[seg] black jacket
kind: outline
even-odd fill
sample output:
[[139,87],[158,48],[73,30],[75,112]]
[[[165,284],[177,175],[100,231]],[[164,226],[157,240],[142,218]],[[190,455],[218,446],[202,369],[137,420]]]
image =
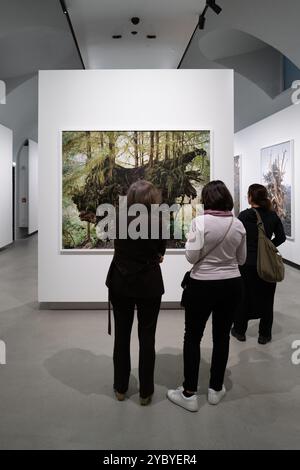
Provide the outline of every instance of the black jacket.
[[135,240],[128,238],[126,239],[116,239],[114,243],[115,253],[107,277],[106,284],[110,291],[110,295],[118,295],[137,298],[148,298],[161,296],[164,292],[164,288],[161,270],[159,260],[161,256],[164,256],[166,249],[166,240],[158,239],[139,239]]
[[[247,259],[245,264],[248,265],[256,266],[257,262],[258,242],[257,215],[253,209],[247,209],[240,213],[239,218],[245,227],[247,236]],[[286,238],[282,222],[276,213],[262,208],[257,208],[264,224],[266,234],[276,247],[285,242]]]

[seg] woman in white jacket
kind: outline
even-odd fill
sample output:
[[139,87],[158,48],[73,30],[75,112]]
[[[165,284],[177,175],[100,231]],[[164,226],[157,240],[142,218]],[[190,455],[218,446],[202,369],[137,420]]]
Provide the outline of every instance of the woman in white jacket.
[[238,266],[244,264],[246,260],[246,234],[243,224],[232,214],[233,200],[229,191],[222,181],[213,181],[204,187],[202,193],[202,203],[204,207],[204,215],[200,216],[193,220],[186,245],[186,258],[193,266],[187,284],[184,298],[185,316],[184,359],[184,385],[176,390],[169,390],[167,396],[174,403],[190,411],[198,411],[197,391],[200,360],[200,344],[207,321],[212,312],[213,348],[208,399],[210,404],[218,404],[225,394],[224,377],[229,354],[230,332],[233,323],[235,310],[241,298],[242,283]]

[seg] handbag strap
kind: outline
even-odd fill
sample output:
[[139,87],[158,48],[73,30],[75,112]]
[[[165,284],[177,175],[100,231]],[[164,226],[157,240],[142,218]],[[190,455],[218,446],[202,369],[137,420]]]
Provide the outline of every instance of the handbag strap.
[[210,254],[223,243],[231,229],[234,221],[234,217],[232,215],[232,219],[230,224],[225,234],[219,242],[212,248],[202,257],[195,263],[193,268],[199,263],[201,262]]
[[254,212],[255,211],[257,218],[257,227],[262,229],[262,231],[263,231],[265,235],[266,233],[263,221],[262,220],[261,216],[258,211],[257,209],[253,208]]

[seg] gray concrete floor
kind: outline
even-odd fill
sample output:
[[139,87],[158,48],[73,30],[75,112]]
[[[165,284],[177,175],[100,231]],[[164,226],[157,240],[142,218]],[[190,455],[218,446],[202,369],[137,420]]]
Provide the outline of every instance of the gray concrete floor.
[[292,342],[300,337],[300,272],[288,267],[286,282],[278,287],[273,343],[264,347],[257,344],[257,322],[251,323],[247,342],[243,344],[233,340],[226,378],[228,393],[225,400],[217,407],[209,406],[206,401],[211,347],[210,324],[207,329],[203,344],[200,377],[200,412],[191,414],[169,403],[165,398],[167,389],[179,385],[182,378],[182,357],[183,313],[179,311],[162,311],[159,320],[157,339],[156,391],[153,404],[145,408],[139,407],[137,375],[137,336],[135,330],[132,344],[133,366],[129,399],[124,403],[116,402],[112,393],[112,340],[106,333],[108,320],[104,311],[39,311],[37,301],[37,237],[16,243],[14,247],[0,253],[0,337],[7,345],[7,364],[0,366],[0,449],[249,449],[294,449],[300,447],[300,367],[291,364]]

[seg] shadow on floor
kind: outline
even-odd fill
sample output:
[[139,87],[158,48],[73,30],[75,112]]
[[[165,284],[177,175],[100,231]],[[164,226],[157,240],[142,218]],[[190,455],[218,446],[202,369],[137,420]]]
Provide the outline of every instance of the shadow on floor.
[[[226,371],[225,384],[227,391],[232,391],[227,396],[227,400],[237,400],[248,396],[275,393],[286,393],[291,391],[293,387],[300,385],[299,369],[291,364],[291,358],[292,351],[288,348],[288,344],[276,349],[276,354],[267,347],[252,348],[241,351],[238,355],[236,364]],[[63,384],[85,395],[95,394],[107,396],[114,399],[112,390],[113,378],[113,362],[110,356],[102,355],[98,356],[88,350],[78,349],[69,349],[60,351],[45,361],[44,365],[49,374]],[[181,384],[183,367],[182,352],[178,349],[166,348],[157,353],[155,376],[155,382],[158,387],[155,402],[157,403],[165,399],[165,393],[167,389],[176,387]],[[199,391],[200,395],[206,394],[208,389],[211,349],[202,348],[202,355],[199,378]],[[138,371],[134,369],[130,378],[129,397],[138,394]],[[133,402],[139,402],[135,398]]]
[[[155,377],[155,383],[169,389],[176,388],[183,383],[183,361],[182,352],[178,349],[171,349],[169,348],[159,351],[157,355]],[[205,394],[206,396],[209,383],[210,369],[210,363],[206,358],[211,356],[211,350],[203,348],[201,350],[201,361],[199,373],[199,382],[198,391],[200,395]],[[231,390],[232,386],[232,381],[230,380],[231,372],[230,370],[226,370],[224,382],[227,390]]]
[[[78,349],[70,349],[60,351],[45,361],[44,366],[50,375],[63,384],[85,395],[97,394],[98,395],[105,395],[113,398],[113,363],[111,357],[104,355],[98,356],[88,350]],[[138,393],[138,383],[135,377],[131,374],[129,394]]]
[[[250,320],[249,323],[247,332],[247,336],[250,337],[258,337],[259,324],[259,320]],[[273,325],[272,332],[273,336],[277,335],[282,333],[283,329],[278,322],[275,321]]]
[[[49,374],[61,383],[85,395],[97,394],[98,395],[104,395],[114,399],[112,390],[113,378],[113,362],[111,357],[104,355],[96,355],[88,350],[78,349],[70,349],[60,351],[45,361],[44,365]],[[157,394],[156,402],[164,400],[167,389],[176,387],[181,384],[182,380],[183,363],[182,354],[179,349],[168,349],[158,352],[156,360],[155,383],[158,386],[164,387],[165,391]],[[210,364],[202,358],[199,377],[201,384],[199,388],[199,394],[206,394],[208,385]],[[128,392],[128,397],[138,393],[138,369],[133,369],[130,379],[130,384]],[[232,373],[228,370],[226,373],[226,378],[225,382],[227,390],[232,389],[232,383],[229,377]]]

